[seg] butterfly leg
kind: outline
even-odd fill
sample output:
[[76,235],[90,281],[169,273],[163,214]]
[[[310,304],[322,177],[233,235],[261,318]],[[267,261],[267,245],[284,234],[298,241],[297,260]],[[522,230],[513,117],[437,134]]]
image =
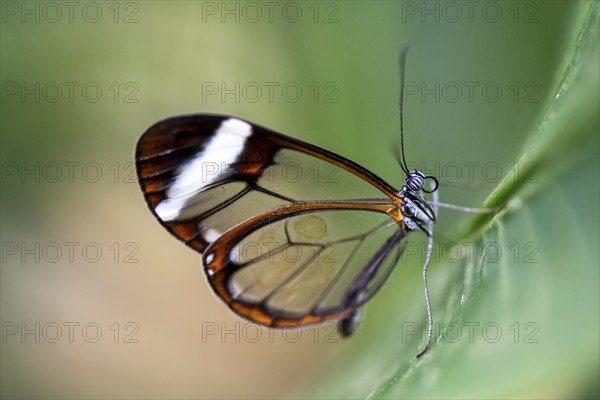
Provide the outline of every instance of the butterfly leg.
[[469,213],[479,214],[486,213],[494,213],[498,212],[504,208],[503,206],[491,208],[474,208],[466,207],[445,203],[437,203],[438,207],[459,211]]
[[422,271],[424,292],[426,304],[428,324],[427,325],[427,334],[426,343],[424,348],[421,352],[417,354],[417,358],[419,358],[425,354],[430,347],[433,327],[432,313],[431,310],[429,294],[427,282],[427,276],[426,276],[431,254],[433,241],[433,235],[428,236],[428,241],[426,257]]
[[[431,342],[433,328],[433,324],[427,280],[427,276],[426,276],[432,250],[433,240],[433,231],[428,237],[428,242],[425,262],[424,263],[422,274],[423,278],[423,283],[426,305],[428,322],[427,327],[427,335],[425,347],[421,352],[417,354],[417,358],[419,358],[427,352],[430,346]],[[439,202],[439,191],[432,191],[432,206],[436,216],[438,212]],[[435,182],[431,182],[431,187],[433,188]]]

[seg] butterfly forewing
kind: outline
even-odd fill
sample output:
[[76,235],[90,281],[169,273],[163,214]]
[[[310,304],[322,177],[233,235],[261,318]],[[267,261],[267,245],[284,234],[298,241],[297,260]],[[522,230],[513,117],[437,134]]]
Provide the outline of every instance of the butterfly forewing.
[[154,125],[142,136],[137,145],[136,160],[139,181],[150,208],[169,231],[197,250],[202,251],[224,231],[251,217],[296,200],[317,200],[346,199],[357,193],[364,197],[395,197],[394,189],[363,168],[343,158],[316,147],[235,118],[212,115],[192,115],[167,119]]
[[136,158],[139,181],[149,206],[159,221],[178,238],[204,255],[205,268],[215,292],[237,313],[256,322],[278,326],[299,325],[344,317],[373,295],[387,278],[402,250],[401,240],[406,233],[398,206],[401,202],[393,188],[357,164],[324,150],[236,118],[212,115],[194,115],[172,118],[158,123],[149,129],[138,142]]

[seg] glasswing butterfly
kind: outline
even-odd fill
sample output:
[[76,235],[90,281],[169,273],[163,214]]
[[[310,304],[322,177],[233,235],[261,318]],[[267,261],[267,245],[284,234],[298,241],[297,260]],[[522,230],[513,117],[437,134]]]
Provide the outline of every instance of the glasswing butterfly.
[[[436,178],[415,170],[409,171],[404,154],[402,108],[406,47],[400,52],[400,99],[401,167],[406,175],[404,186],[397,190],[363,167],[339,155],[235,117],[205,114],[172,117],[155,124],[144,133],[137,143],[136,156],[137,176],[148,206],[160,223],[177,238],[202,255],[205,272],[214,291],[235,313],[255,323],[273,327],[297,327],[327,321],[337,321],[341,336],[350,336],[355,328],[360,307],[380,289],[396,265],[404,248],[405,238],[410,231],[423,231],[428,237],[428,250],[423,269],[423,278],[428,320],[427,342],[418,357],[426,352],[431,343],[432,321],[426,275],[438,206],[465,210],[475,210],[439,203],[435,194],[432,203],[424,199],[424,193],[434,193],[438,185]],[[432,181],[429,189],[424,185],[428,179]]]

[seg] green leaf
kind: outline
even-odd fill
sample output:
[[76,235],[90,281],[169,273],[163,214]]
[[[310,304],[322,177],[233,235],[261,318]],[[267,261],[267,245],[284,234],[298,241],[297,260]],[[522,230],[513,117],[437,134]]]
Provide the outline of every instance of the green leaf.
[[598,2],[580,3],[572,43],[567,46],[556,79],[555,91],[549,93],[538,122],[532,129],[520,155],[514,158],[514,166],[483,203],[488,207],[507,206],[496,216],[479,215],[471,219],[459,245],[443,244],[436,250],[443,254],[445,245],[460,257],[451,260],[446,256],[430,268],[430,290],[433,301],[435,344],[421,360],[414,357],[423,346],[424,309],[418,274],[403,268],[392,277],[403,281],[402,291],[385,290],[368,307],[368,322],[360,326],[364,331],[337,361],[319,374],[315,387],[303,395],[339,398],[496,398],[516,397],[537,398],[598,397],[599,350],[599,203],[599,61]]

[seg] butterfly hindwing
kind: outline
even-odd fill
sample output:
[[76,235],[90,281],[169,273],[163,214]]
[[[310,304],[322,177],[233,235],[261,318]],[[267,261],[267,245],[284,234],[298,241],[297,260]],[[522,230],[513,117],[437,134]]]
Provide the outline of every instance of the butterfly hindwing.
[[341,318],[361,306],[381,287],[396,263],[402,251],[401,241],[406,233],[393,218],[381,210],[384,203],[366,203],[359,209],[350,207],[355,204],[338,202],[296,203],[250,219],[227,232],[205,250],[204,262],[208,277],[215,291],[240,315],[266,325],[283,326],[294,326]]

